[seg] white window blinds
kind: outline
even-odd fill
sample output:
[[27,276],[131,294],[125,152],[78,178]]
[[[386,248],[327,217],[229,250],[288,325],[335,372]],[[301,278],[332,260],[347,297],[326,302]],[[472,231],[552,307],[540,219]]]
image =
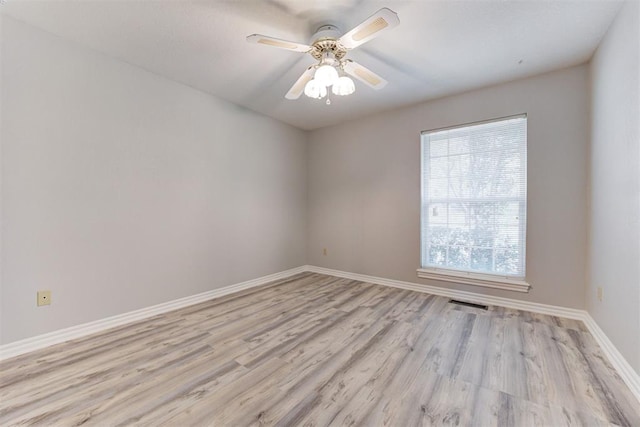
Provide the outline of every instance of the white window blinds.
[[422,149],[422,215],[421,226],[422,268],[446,269],[521,278],[525,277],[526,199],[526,148],[527,120],[525,115],[440,130],[423,132],[421,137]]

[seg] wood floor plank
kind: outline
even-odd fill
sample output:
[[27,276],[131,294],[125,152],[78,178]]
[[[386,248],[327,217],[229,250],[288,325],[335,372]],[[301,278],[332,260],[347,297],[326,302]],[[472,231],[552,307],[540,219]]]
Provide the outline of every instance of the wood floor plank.
[[572,370],[573,389],[586,396],[585,403],[575,408],[584,412],[584,406],[589,406],[592,410],[597,409],[602,417],[618,425],[640,425],[640,414],[633,409],[639,409],[638,403],[626,393],[620,393],[619,387],[614,386],[616,374],[608,363],[604,362],[604,357],[589,356],[588,339],[586,334],[575,330],[555,327],[549,329],[554,340],[558,345],[561,353]]
[[303,273],[265,285],[205,302],[0,362],[0,425],[181,426],[252,426],[329,425],[404,426],[423,425],[546,426],[607,425],[640,426],[640,404],[626,387],[582,322],[492,306],[486,310],[450,304],[446,298],[313,273]]
[[24,401],[34,404],[60,392],[60,384],[64,383],[66,392],[72,393],[74,389],[85,388],[95,384],[104,386],[104,382],[119,375],[124,371],[128,372],[131,366],[136,366],[138,371],[146,368],[149,363],[166,363],[177,354],[179,356],[196,348],[202,347],[202,341],[206,338],[206,334],[198,331],[194,331],[168,339],[160,346],[152,347],[143,345],[139,346],[130,345],[115,349],[103,354],[104,358],[94,358],[75,363],[44,373],[36,377],[29,377],[20,383],[22,387],[35,390],[25,399],[24,393],[17,389],[12,387],[2,390],[1,402],[9,407],[14,407]]
[[301,424],[328,425],[335,417],[340,408],[335,402],[339,402],[344,405],[352,399],[360,388],[373,376],[380,375],[386,361],[391,358],[395,360],[408,351],[407,336],[411,331],[411,325],[404,323],[393,323],[378,333],[338,368],[328,380],[318,390],[318,398],[310,405],[306,407],[304,416],[300,417]]

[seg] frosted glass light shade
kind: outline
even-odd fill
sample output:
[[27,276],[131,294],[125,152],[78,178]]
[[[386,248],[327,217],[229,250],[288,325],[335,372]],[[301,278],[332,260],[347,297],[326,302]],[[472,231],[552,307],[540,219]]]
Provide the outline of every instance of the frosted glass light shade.
[[305,86],[304,92],[306,96],[311,98],[320,99],[327,95],[327,90],[325,85],[321,84],[315,79],[311,79]]
[[332,94],[342,96],[353,94],[355,90],[355,86],[353,80],[346,76],[341,76],[334,84],[332,88]]
[[334,84],[339,78],[337,70],[333,66],[325,64],[321,66],[317,69],[313,78],[317,81],[322,85],[326,86],[330,86]]

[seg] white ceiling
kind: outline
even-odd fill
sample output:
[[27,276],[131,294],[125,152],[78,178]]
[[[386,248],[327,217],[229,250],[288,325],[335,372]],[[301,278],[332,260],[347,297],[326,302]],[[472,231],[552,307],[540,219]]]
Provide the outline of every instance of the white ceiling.
[[[163,76],[209,93],[303,129],[314,129],[401,106],[582,63],[590,58],[622,4],[616,1],[519,1],[339,0],[152,0],[126,1],[6,0],[2,11],[14,18]],[[375,91],[356,81],[356,94],[346,97],[334,97],[330,106],[303,96],[297,101],[285,100],[284,95],[299,76],[314,60],[308,55],[247,43],[245,36],[255,33],[306,43],[321,23],[333,23],[346,32],[382,7],[388,7],[398,13],[401,25],[351,52],[347,55],[388,80],[389,84],[380,91]]]

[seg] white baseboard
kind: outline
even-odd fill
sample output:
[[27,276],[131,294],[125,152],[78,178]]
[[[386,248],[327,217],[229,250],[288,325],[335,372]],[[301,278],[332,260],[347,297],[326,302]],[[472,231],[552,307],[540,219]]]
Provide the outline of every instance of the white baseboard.
[[426,293],[488,305],[493,305],[583,321],[589,331],[600,346],[612,365],[636,397],[640,402],[640,377],[613,344],[587,311],[506,298],[483,295],[475,293],[383,278],[307,265],[304,269],[308,271],[365,282]]
[[306,267],[302,266],[262,277],[205,292],[118,315],[40,335],[0,346],[0,360],[2,360],[56,344],[82,337],[132,322],[145,319],[153,316],[188,306],[265,284],[307,271]]
[[307,265],[288,270],[191,296],[122,314],[14,342],[0,346],[0,360],[16,356],[46,347],[106,330],[112,328],[174,310],[262,285],[307,271],[387,286],[421,292],[483,304],[493,305],[579,320],[583,321],[602,349],[615,369],[640,402],[640,377],[621,354],[587,311],[478,294],[471,292],[461,291],[415,283],[401,281]]
[[542,304],[506,298],[483,295],[472,292],[462,291],[415,283],[377,277],[312,266],[306,266],[308,271],[356,280],[398,288],[417,291],[452,298],[488,305],[493,305],[550,315],[558,316],[572,319],[583,320],[585,311],[581,310]]

